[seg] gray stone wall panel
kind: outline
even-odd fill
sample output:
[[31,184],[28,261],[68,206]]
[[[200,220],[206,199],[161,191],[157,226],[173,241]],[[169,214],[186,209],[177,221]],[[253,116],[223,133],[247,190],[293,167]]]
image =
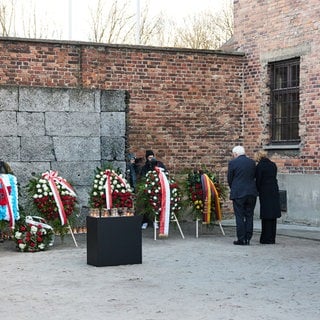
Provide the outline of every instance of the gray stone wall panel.
[[91,136],[100,137],[100,113],[76,112],[46,112],[45,115],[46,127],[46,131],[47,135],[56,136],[73,136],[86,137]]
[[101,96],[101,111],[116,112],[116,111],[125,112],[126,108],[127,92],[122,90],[110,90],[106,91],[102,91]]
[[20,159],[20,138],[16,137],[2,137],[0,140],[0,159],[7,162],[15,161],[19,161]]
[[98,137],[91,138],[77,137],[54,137],[53,139],[56,158],[57,161],[99,161],[101,157],[100,150],[100,138]]
[[25,137],[26,137],[33,136],[31,137],[40,136],[44,136],[45,134],[45,130],[44,113],[42,112],[18,112],[17,114],[18,128],[18,136]]
[[116,138],[110,137],[101,137],[101,156],[102,160],[113,161],[121,160],[124,161],[125,159],[125,138],[123,137],[114,137]]
[[11,111],[1,111],[0,114],[0,134],[2,137],[5,136],[17,136],[17,112]]
[[31,179],[49,170],[57,170],[58,174],[72,183],[78,196],[78,200],[81,210],[88,207],[89,194],[94,176],[94,172],[97,167],[102,167],[105,162],[111,163],[114,168],[119,168],[125,173],[126,119],[126,92],[113,90],[109,92],[97,90],[87,90],[31,87],[0,87],[0,137],[0,146],[1,154],[0,158],[8,162],[16,175],[21,189],[21,197],[18,202],[26,209],[27,213],[33,213],[30,205],[32,199],[25,188]]
[[69,90],[70,104],[69,109],[70,111],[79,112],[95,112],[95,93],[97,92],[90,90],[79,89]]
[[99,161],[85,161],[81,162],[73,161],[69,162],[65,161],[63,162],[54,162],[52,165],[52,169],[58,171],[59,175],[60,175],[69,181],[75,186],[85,186],[91,188],[94,175],[94,170],[101,165]]
[[18,109],[18,88],[16,87],[1,87],[0,90],[0,111],[4,110],[9,111],[17,111]]
[[21,161],[55,161],[53,142],[51,137],[45,136],[39,137],[35,136],[33,137],[21,137]]
[[126,132],[126,116],[125,112],[102,112],[101,115],[101,136],[120,137],[124,137]]
[[50,162],[39,161],[31,162],[33,161],[27,162],[21,162],[23,161],[15,162],[14,161],[9,163],[13,171],[17,178],[19,184],[21,188],[21,192],[25,192],[25,188],[31,179],[35,177],[36,176],[38,176],[47,171],[50,170]]
[[51,111],[70,111],[69,102],[69,89],[39,88],[25,87],[20,88],[19,101],[19,110],[22,111],[40,112]]

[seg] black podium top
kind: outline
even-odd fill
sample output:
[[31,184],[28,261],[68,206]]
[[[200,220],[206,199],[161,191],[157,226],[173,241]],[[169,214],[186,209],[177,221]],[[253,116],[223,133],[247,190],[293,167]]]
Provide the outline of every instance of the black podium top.
[[87,263],[96,266],[110,266],[130,264],[138,264],[142,263],[142,239],[141,226],[142,216],[110,217],[106,217],[100,218],[87,216]]

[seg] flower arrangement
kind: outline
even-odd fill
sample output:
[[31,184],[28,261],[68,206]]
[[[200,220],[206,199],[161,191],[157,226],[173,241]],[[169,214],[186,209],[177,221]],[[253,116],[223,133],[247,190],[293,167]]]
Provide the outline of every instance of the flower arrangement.
[[[226,189],[219,181],[215,174],[206,170],[195,170],[189,172],[187,176],[186,185],[186,193],[188,197],[188,201],[191,206],[193,210],[195,219],[202,219],[204,222],[209,223],[213,222],[216,218],[220,210],[220,202],[226,199]],[[204,176],[208,182],[209,181],[214,190],[206,190]],[[207,192],[212,192],[217,193],[212,199],[210,194],[210,202],[208,205]],[[205,219],[205,210],[211,211],[208,220]]]
[[[153,170],[148,172],[145,179],[138,185],[137,202],[137,207],[141,209],[138,211],[142,214],[148,214],[152,218],[157,217],[157,220],[159,220],[159,216],[161,212],[162,206],[162,201],[163,191],[161,185],[159,176],[157,171]],[[173,177],[169,177],[169,173],[164,172],[168,179],[170,190],[170,212],[171,216],[170,219],[174,219],[174,215],[178,218],[182,205],[182,199],[181,190],[178,184]]]
[[50,171],[52,172],[45,173],[30,180],[27,189],[32,198],[34,206],[38,214],[39,215],[44,218],[52,224],[55,232],[60,234],[62,237],[66,234],[68,226],[67,223],[70,219],[77,208],[77,199],[72,187],[68,181],[58,175],[56,171]]
[[[96,168],[92,185],[89,198],[89,203],[91,208],[96,208],[101,209],[107,207],[107,196],[110,191],[111,197],[110,201],[111,207],[120,208],[126,207],[127,208],[133,208],[133,193],[131,188],[129,184],[122,174],[119,169],[115,170],[110,167],[104,168]],[[109,179],[110,185],[110,190],[108,188],[107,183],[107,179]]]
[[26,217],[25,219],[21,219],[16,223],[14,231],[14,242],[15,240],[17,250],[24,252],[31,252],[42,251],[46,250],[49,246],[53,244],[54,238],[54,233],[52,227],[46,224],[44,219],[37,217],[40,222],[34,221],[32,217]]

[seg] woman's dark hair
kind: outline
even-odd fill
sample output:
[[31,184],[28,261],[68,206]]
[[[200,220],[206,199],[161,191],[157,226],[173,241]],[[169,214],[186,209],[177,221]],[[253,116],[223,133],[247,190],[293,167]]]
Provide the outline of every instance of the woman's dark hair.
[[0,161],[0,174],[13,174],[12,170],[9,165],[5,162],[1,160]]

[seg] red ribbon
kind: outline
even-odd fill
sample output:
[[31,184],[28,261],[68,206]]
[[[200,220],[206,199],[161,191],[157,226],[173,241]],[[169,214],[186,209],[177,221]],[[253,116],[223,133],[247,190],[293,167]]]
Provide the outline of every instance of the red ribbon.
[[76,196],[76,195],[72,187],[66,180],[61,177],[58,176],[58,172],[56,171],[51,170],[42,174],[42,177],[48,181],[50,187],[57,206],[61,222],[61,225],[65,225],[67,223],[67,219],[64,208],[59,191],[58,190],[56,183],[58,183],[64,187],[70,192],[72,196]]

